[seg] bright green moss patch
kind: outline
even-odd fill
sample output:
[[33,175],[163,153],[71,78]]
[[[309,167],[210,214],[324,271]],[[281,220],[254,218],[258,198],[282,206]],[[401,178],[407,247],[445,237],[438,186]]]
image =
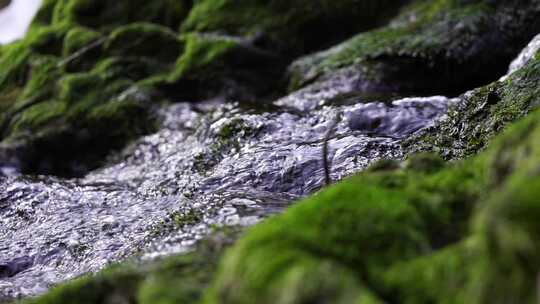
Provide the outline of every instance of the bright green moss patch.
[[208,65],[219,65],[224,62],[220,59],[234,48],[238,47],[239,41],[233,38],[217,36],[207,35],[191,34],[184,38],[186,47],[184,52],[177,63],[175,71],[172,77],[176,79],[184,77],[192,77],[191,74],[195,72],[204,73],[211,69]]
[[10,87],[17,86],[23,86],[26,80],[26,72],[28,59],[31,53],[29,49],[21,42],[17,42],[2,48],[2,55],[0,58],[0,66],[3,66],[0,70],[0,88],[2,91]]
[[57,58],[50,56],[42,56],[38,57],[36,56],[29,61],[29,77],[30,79],[27,83],[22,93],[19,97],[18,103],[15,106],[15,110],[20,107],[28,104],[33,103],[50,98],[54,94],[56,87],[56,82],[59,77],[61,77],[61,72],[57,67],[59,62]]
[[[447,0],[426,1],[418,0],[408,6],[386,27],[360,34],[333,48],[298,60],[290,67],[290,89],[294,90],[316,81],[330,77],[342,68],[354,69],[360,78],[356,90],[364,92],[400,92],[406,94],[458,94],[482,84],[488,83],[504,73],[508,64],[521,49],[540,29],[529,24],[540,14],[535,0],[528,1],[529,5],[525,9],[515,2],[507,1],[469,1]],[[512,37],[507,42],[504,37]]]

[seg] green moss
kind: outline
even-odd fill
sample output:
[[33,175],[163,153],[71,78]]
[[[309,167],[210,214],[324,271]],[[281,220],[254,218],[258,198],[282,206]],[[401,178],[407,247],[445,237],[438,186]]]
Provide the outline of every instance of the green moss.
[[65,57],[70,56],[91,44],[99,39],[102,35],[98,32],[88,28],[82,27],[75,27],[70,29],[65,38],[63,48],[63,54]]
[[56,87],[56,82],[61,74],[57,66],[59,62],[57,58],[49,56],[42,56],[38,57],[36,56],[29,61],[29,80],[24,88],[21,95],[19,97],[19,102],[15,105],[14,110],[18,110],[19,107],[27,105],[29,103],[33,103],[50,98],[54,94]]
[[285,66],[281,59],[253,45],[244,39],[236,37],[208,34],[191,33],[184,35],[182,39],[185,46],[183,54],[179,58],[174,69],[167,82],[176,84],[186,90],[185,95],[193,99],[199,99],[220,94],[228,91],[240,96],[239,100],[246,96],[263,98],[270,92],[278,92],[281,72]]
[[99,44],[104,37],[98,32],[88,28],[82,27],[74,27],[69,30],[64,40],[62,54],[64,58],[65,71],[72,72],[87,70],[91,69],[102,55],[102,49]]
[[30,50],[21,42],[17,42],[3,47],[2,51],[2,55],[0,58],[0,66],[3,66],[0,70],[0,90],[4,90],[11,87],[24,86],[26,79],[26,74],[28,66],[28,60],[31,54]]
[[[330,282],[335,282],[337,276],[316,276],[311,272],[330,263],[328,273],[332,273],[332,269],[340,275],[342,266],[353,272],[347,275],[357,280],[357,292],[361,293],[363,286],[369,286],[376,295],[383,291],[378,288],[379,274],[393,263],[428,254],[435,249],[458,241],[467,229],[467,217],[470,213],[474,202],[480,197],[485,182],[481,171],[474,164],[441,170],[433,174],[408,169],[404,171],[384,172],[379,171],[366,173],[343,182],[296,205],[283,215],[270,220],[256,227],[229,252],[223,262],[208,302],[249,303],[249,299],[258,299],[262,303],[286,303],[290,302],[271,302],[287,294],[300,292],[295,285],[289,285],[287,278],[297,272],[304,274],[296,278],[300,281],[307,280],[322,290]],[[311,295],[307,293],[291,303],[309,302]]]
[[141,277],[134,266],[124,266],[120,267],[113,267],[106,271],[94,276],[86,276],[78,279],[60,288],[54,288],[46,295],[37,300],[28,300],[27,303],[53,304],[82,303],[80,304],[102,303],[124,301],[128,303],[132,303],[136,300],[134,294],[141,281]]
[[444,304],[457,303],[479,303],[474,295],[475,283],[475,275],[478,270],[478,261],[479,253],[477,240],[469,239],[435,252],[409,261],[398,261],[384,272],[382,282],[384,293],[396,303],[412,304],[421,303],[439,303]]
[[540,208],[538,201],[539,181],[537,169],[540,159],[540,146],[537,141],[540,136],[540,127],[538,120],[540,113],[536,111],[526,118],[513,126],[503,135],[498,137],[487,151],[476,158],[485,168],[487,183],[485,188],[486,196],[476,204],[475,212],[471,216],[471,224],[468,232],[470,236],[459,243],[417,259],[398,263],[385,273],[384,283],[388,294],[392,294],[394,299],[402,303],[532,303],[536,301],[537,270],[540,260],[538,244],[540,229],[537,224]]
[[[472,1],[444,0],[429,1],[417,0],[408,6],[386,27],[360,34],[333,48],[298,60],[290,68],[290,89],[295,90],[316,81],[326,79],[343,68],[353,69],[360,76],[359,85],[356,89],[363,92],[399,92],[405,94],[458,94],[496,79],[506,71],[508,63],[540,29],[527,26],[540,13],[535,9],[522,9],[516,2],[506,1],[493,2],[480,0]],[[512,37],[508,42],[505,37]]]
[[180,55],[181,44],[177,34],[166,28],[158,25],[147,23],[135,23],[115,29],[111,34],[105,46],[106,51],[115,56],[128,56],[152,58],[160,64],[165,64],[173,62]]
[[390,15],[405,1],[327,1],[323,0],[311,1],[302,0],[286,1],[262,1],[204,0],[197,1],[182,28],[184,32],[194,31],[201,32],[220,32],[225,34],[245,37],[260,36],[259,39],[266,40],[265,45],[270,49],[289,52],[294,54],[306,52],[335,42],[354,33],[373,26],[384,20],[386,16]]
[[50,25],[52,22],[53,15],[54,13],[54,9],[56,5],[59,0],[43,0],[39,9],[30,26],[30,29],[46,25]]
[[203,74],[210,70],[212,65],[218,65],[217,70],[219,69],[219,65],[223,65],[223,60],[219,60],[222,58],[232,50],[238,47],[239,42],[236,39],[219,36],[191,34],[184,37],[185,45],[185,49],[183,54],[179,59],[175,68],[175,72],[172,76],[174,80],[185,77],[193,77],[191,74],[195,72]]
[[18,133],[30,131],[38,131],[52,121],[56,119],[62,120],[66,112],[66,106],[64,103],[51,101],[52,102],[45,102],[39,103],[30,107],[23,112],[17,120],[13,123],[12,130],[13,133]]
[[439,170],[445,166],[445,162],[440,156],[428,153],[420,153],[414,154],[408,156],[408,157],[404,163],[404,167],[412,170],[430,173],[435,172]]
[[70,27],[62,24],[61,25],[49,26],[37,27],[32,29],[27,35],[24,41],[29,49],[35,53],[51,55],[60,56],[62,52],[64,38]]
[[105,96],[104,92],[100,90],[106,80],[101,78],[99,74],[89,73],[82,73],[78,74],[74,74],[63,77],[60,81],[60,88],[59,96],[61,100],[65,100],[70,106],[78,105],[82,105],[83,109],[79,111],[83,111],[91,107],[95,102],[96,104],[106,102],[109,96]]
[[188,212],[183,214],[175,213],[172,214],[172,219],[176,226],[178,227],[183,227],[189,225],[193,225],[201,221],[202,219],[203,214],[192,209],[191,208]]
[[[190,5],[187,1],[164,1],[139,3],[125,2],[70,0],[47,0],[43,5],[25,38],[15,43],[2,47],[0,55],[0,89],[2,113],[0,119],[1,139],[7,141],[24,136],[22,153],[33,154],[38,141],[41,149],[55,149],[56,141],[73,139],[65,144],[73,149],[66,149],[72,157],[86,159],[88,154],[95,152],[89,167],[97,166],[96,160],[112,147],[119,148],[134,137],[153,130],[154,125],[150,118],[150,105],[148,93],[140,94],[143,98],[128,96],[127,91],[140,89],[136,84],[146,78],[162,77],[171,71],[182,47],[178,36],[170,28],[176,29]],[[39,154],[62,157],[59,162],[65,163],[67,156],[41,150]],[[81,155],[76,155],[88,145],[94,147]],[[117,127],[107,130],[103,125],[111,124]],[[41,155],[29,156],[41,159]],[[144,22],[158,22],[153,24]]]

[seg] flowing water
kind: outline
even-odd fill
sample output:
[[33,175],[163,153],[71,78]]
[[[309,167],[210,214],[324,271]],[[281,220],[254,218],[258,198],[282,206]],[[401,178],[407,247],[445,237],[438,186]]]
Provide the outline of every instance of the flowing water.
[[263,218],[281,211],[293,202],[317,191],[327,183],[326,167],[331,181],[336,181],[362,170],[378,159],[400,159],[405,157],[399,142],[444,118],[448,106],[460,100],[442,97],[391,99],[377,101],[349,93],[356,79],[344,74],[323,83],[311,86],[268,105],[255,105],[216,100],[194,104],[183,102],[163,107],[158,113],[161,126],[157,133],[140,138],[111,159],[109,166],[94,171],[79,179],[65,179],[49,176],[27,176],[19,174],[16,166],[0,168],[0,299],[40,294],[53,285],[85,273],[98,271],[107,265],[131,257],[146,259],[185,251],[217,226],[238,225],[247,226],[255,224]]
[[95,171],[80,179],[63,179],[47,176],[21,176],[12,167],[9,175],[0,179],[0,293],[5,297],[15,297],[43,293],[51,285],[88,272],[97,271],[108,264],[136,254],[144,258],[186,251],[196,241],[210,232],[212,227],[227,225],[252,225],[264,217],[280,211],[292,202],[321,188],[325,182],[323,144],[328,138],[328,160],[331,179],[335,181],[359,171],[375,160],[383,158],[399,159],[403,157],[399,141],[442,116],[451,100],[441,97],[403,99],[392,103],[365,103],[348,96],[348,105],[317,105],[306,111],[293,107],[299,94],[278,102],[264,111],[244,105],[224,102],[180,103],[165,107],[160,111],[162,126],[159,132],[140,139],[115,158],[115,164]]

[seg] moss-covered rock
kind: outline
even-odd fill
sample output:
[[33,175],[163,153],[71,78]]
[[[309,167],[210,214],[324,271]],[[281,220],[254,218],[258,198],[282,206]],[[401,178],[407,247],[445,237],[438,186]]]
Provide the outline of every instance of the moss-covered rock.
[[451,108],[448,114],[448,118],[437,125],[412,138],[405,143],[406,148],[414,151],[423,150],[434,151],[448,159],[462,158],[475,154],[486,146],[494,136],[498,134],[511,123],[521,118],[540,105],[540,60],[538,56],[523,67],[504,79],[474,90],[463,95],[460,102]]
[[[72,175],[66,165],[78,160],[83,162],[76,167],[92,168],[100,164],[103,157],[113,148],[120,148],[128,141],[154,129],[150,118],[153,105],[163,101],[164,97],[151,101],[148,95],[156,89],[148,85],[148,81],[138,84],[147,78],[164,77],[174,68],[175,61],[182,51],[182,43],[175,31],[190,7],[189,1],[162,1],[140,4],[124,1],[113,3],[105,1],[79,1],[49,0],[44,2],[26,37],[22,40],[3,47],[0,56],[0,96],[2,112],[0,116],[0,137],[7,146],[15,145],[26,165],[24,169],[27,173],[55,173],[52,167],[60,170],[55,174]],[[58,153],[57,145],[66,147],[67,153]],[[67,143],[59,144],[63,139]]]
[[[468,164],[441,170],[429,175],[423,167],[421,171],[410,169],[395,171],[371,171],[341,183],[295,206],[282,216],[270,220],[256,227],[229,252],[223,262],[213,290],[208,297],[208,303],[249,303],[249,299],[257,299],[260,303],[303,303],[324,290],[328,282],[337,282],[343,267],[349,271],[348,276],[357,283],[356,293],[360,295],[366,286],[382,300],[387,298],[384,293],[384,285],[380,285],[380,276],[390,265],[428,254],[437,249],[460,240],[467,230],[467,218],[476,201],[481,197],[486,180],[481,171],[474,165]],[[291,279],[318,287],[311,292],[303,295],[300,286],[292,284]],[[323,264],[331,268],[324,276],[312,272]],[[344,290],[336,289],[327,299],[340,295]],[[294,295],[294,301],[287,301],[289,295]],[[284,299],[278,302],[274,299]]]
[[281,73],[286,65],[282,59],[274,54],[259,48],[243,38],[210,34],[193,33],[182,36],[185,47],[183,54],[179,57],[174,70],[169,77],[168,82],[180,88],[182,95],[191,99],[200,99],[221,94],[242,100],[264,99],[264,97],[270,95],[274,96],[280,93]]
[[348,0],[344,1],[310,0],[279,0],[275,1],[255,0],[204,0],[196,2],[186,21],[182,26],[182,31],[187,32],[193,31],[200,32],[218,32],[224,34],[245,37],[252,37],[258,41],[261,48],[291,55],[302,53],[330,45],[358,32],[382,23],[400,6],[407,1],[374,1],[370,0],[362,1]]
[[103,42],[105,38],[100,32],[88,28],[76,26],[70,29],[67,33],[63,42],[62,54],[64,59],[64,67],[67,72],[74,72],[88,70],[92,69],[98,59],[103,56],[103,52],[100,46]]
[[354,89],[365,93],[396,92],[403,94],[458,94],[496,79],[506,72],[508,64],[517,54],[540,30],[540,26],[536,21],[540,16],[540,3],[535,0],[529,0],[524,2],[475,0],[476,1],[446,0],[427,1],[417,0],[402,10],[401,14],[386,27],[360,34],[341,44],[328,50],[298,60],[290,68],[290,89],[297,89],[315,81],[321,81],[344,69],[352,70],[360,77]]

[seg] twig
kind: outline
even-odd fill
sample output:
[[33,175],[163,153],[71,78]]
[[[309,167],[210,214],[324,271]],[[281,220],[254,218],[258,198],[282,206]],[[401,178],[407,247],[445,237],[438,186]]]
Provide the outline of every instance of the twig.
[[61,67],[67,64],[77,58],[81,56],[91,50],[101,45],[105,42],[106,38],[104,37],[103,37],[88,45],[80,49],[68,57],[58,63],[57,67]]
[[331,176],[330,175],[332,163],[328,156],[328,143],[330,139],[334,134],[335,130],[337,126],[341,120],[341,112],[338,112],[335,117],[333,122],[330,126],[326,133],[323,141],[322,154],[323,165],[325,176],[325,185],[328,186],[332,184]]

